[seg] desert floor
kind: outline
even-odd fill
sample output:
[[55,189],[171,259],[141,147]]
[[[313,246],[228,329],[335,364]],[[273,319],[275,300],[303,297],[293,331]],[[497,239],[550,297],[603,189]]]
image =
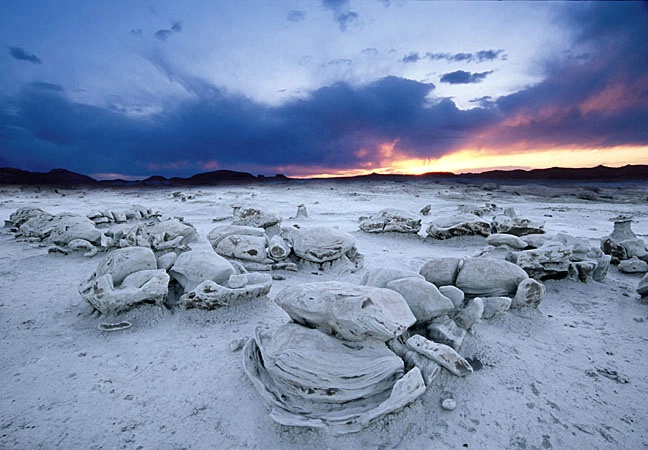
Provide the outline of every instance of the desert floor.
[[[182,189],[186,202],[171,194],[179,189],[85,190],[0,187],[0,220],[22,206],[36,206],[54,214],[63,211],[86,214],[95,209],[123,209],[139,204],[172,216],[181,216],[196,227],[202,239],[194,248],[209,247],[205,237],[215,225],[228,223],[234,205],[251,206],[276,212],[290,224],[299,204],[305,204],[310,218],[296,220],[301,226],[324,225],[351,233],[365,259],[364,270],[343,275],[284,272],[285,280],[275,280],[268,299],[256,300],[211,311],[174,309],[145,305],[117,317],[134,323],[129,330],[103,333],[97,326],[108,319],[94,315],[78,294],[77,285],[93,273],[101,257],[48,254],[45,248],[16,240],[8,228],[0,229],[0,449],[185,449],[222,448],[303,449],[351,448],[528,449],[648,449],[648,306],[635,291],[640,276],[623,274],[612,266],[605,282],[562,280],[545,281],[547,293],[538,310],[512,311],[499,318],[478,323],[460,353],[483,362],[481,368],[464,379],[443,372],[423,396],[400,412],[387,416],[357,433],[334,437],[323,431],[282,426],[272,422],[266,406],[242,370],[242,353],[228,350],[231,340],[251,336],[256,323],[285,323],[289,317],[271,300],[284,287],[298,283],[336,279],[359,283],[367,268],[397,267],[417,272],[428,258],[438,256],[469,256],[487,244],[479,237],[435,241],[412,235],[364,233],[358,229],[358,219],[390,206],[414,213],[431,203],[431,214],[424,217],[424,227],[435,215],[456,213],[461,205],[515,207],[519,216],[546,222],[547,233],[563,232],[589,240],[594,247],[612,230],[612,216],[634,214],[634,232],[648,240],[648,190],[645,185],[597,185],[597,200],[583,200],[583,186],[511,185],[485,191],[482,186],[431,182],[306,182]],[[443,411],[440,401],[451,396],[458,402],[455,411]]]

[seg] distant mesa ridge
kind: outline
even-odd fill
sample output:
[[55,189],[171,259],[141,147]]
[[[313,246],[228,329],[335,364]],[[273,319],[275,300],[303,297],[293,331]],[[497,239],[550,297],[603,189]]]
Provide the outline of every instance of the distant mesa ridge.
[[[420,175],[385,174],[373,174],[357,176],[323,179],[319,181],[387,180],[402,181],[421,179],[473,182],[487,181],[512,182],[609,182],[648,181],[648,165],[628,165],[616,168],[600,165],[592,168],[558,168],[523,170],[495,170],[478,173],[456,174],[448,172],[433,172]],[[135,181],[118,179],[98,181],[91,177],[62,169],[54,169],[48,172],[32,172],[14,168],[0,168],[0,185],[42,185],[57,186],[120,187],[208,186],[212,185],[262,183],[281,181],[298,181],[280,174],[269,177],[261,175],[255,176],[249,173],[226,170],[220,170],[197,174],[187,178],[176,177],[168,178],[158,175]]]

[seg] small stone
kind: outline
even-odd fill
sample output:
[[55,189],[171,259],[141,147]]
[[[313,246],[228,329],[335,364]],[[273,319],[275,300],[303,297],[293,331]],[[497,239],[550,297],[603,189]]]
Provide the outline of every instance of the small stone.
[[533,279],[528,279],[521,281],[511,305],[512,308],[520,308],[528,306],[537,307],[541,302],[545,293],[545,286],[541,283]]
[[441,405],[444,410],[451,411],[455,410],[457,405],[455,400],[450,398],[446,399],[444,399],[441,404]]
[[424,356],[433,360],[457,376],[466,376],[473,372],[473,370],[469,363],[458,353],[453,349],[446,345],[433,342],[419,335],[414,335],[407,340],[407,346],[416,351]]
[[465,296],[463,292],[458,288],[454,286],[440,286],[439,289],[440,293],[447,297],[452,301],[456,308],[460,307],[463,303]]
[[648,272],[648,263],[640,259],[635,256],[631,257],[633,258],[623,261],[621,261],[618,266],[619,271],[626,273],[643,273]]
[[245,338],[238,338],[231,341],[230,340],[229,347],[230,351],[235,352],[241,349],[246,345],[247,339]]
[[481,319],[484,312],[484,303],[480,297],[476,297],[468,301],[466,307],[457,314],[454,319],[458,326],[467,330],[471,329],[473,325]]
[[430,322],[427,328],[429,338],[435,342],[447,345],[456,350],[460,350],[467,332],[466,330],[460,327],[451,319],[446,315],[437,318]]
[[236,289],[244,287],[248,282],[248,278],[247,274],[243,273],[244,274],[236,274],[230,275],[228,282],[228,287],[232,289]]

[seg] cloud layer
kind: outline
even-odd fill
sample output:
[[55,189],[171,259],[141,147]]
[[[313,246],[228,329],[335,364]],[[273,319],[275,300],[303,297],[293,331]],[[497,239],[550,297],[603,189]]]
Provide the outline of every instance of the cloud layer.
[[[575,53],[543,63],[543,81],[509,95],[494,99],[486,95],[474,101],[478,108],[459,110],[452,99],[436,97],[434,85],[390,75],[365,84],[338,82],[312,90],[309,95],[274,106],[259,103],[244,94],[234,94],[169,62],[161,49],[146,54],[159,76],[185,92],[184,99],[166,103],[161,111],[147,116],[130,114],[105,106],[83,104],[74,100],[73,92],[49,81],[31,81],[16,95],[0,99],[0,143],[2,164],[35,170],[46,170],[62,166],[83,173],[109,172],[130,175],[189,175],[202,171],[223,168],[269,174],[284,172],[290,175],[307,173],[314,167],[332,171],[356,168],[369,170],[384,166],[394,159],[434,159],[461,149],[497,149],[501,152],[564,147],[593,148],[632,145],[648,146],[648,15],[638,3],[592,4],[560,18],[573,33]],[[413,64],[423,57],[457,63],[479,63],[505,58],[504,50],[483,50],[472,53],[411,53],[402,62]],[[459,70],[442,75],[442,83],[479,83],[491,73]],[[39,64],[41,59],[17,47],[9,48],[13,59]],[[347,2],[328,0],[324,5],[337,15],[352,13]],[[178,22],[163,32],[176,33],[183,29]],[[331,64],[346,64],[346,58],[331,59]],[[304,20],[300,14],[287,15],[288,20]],[[366,48],[368,55],[376,49]]]

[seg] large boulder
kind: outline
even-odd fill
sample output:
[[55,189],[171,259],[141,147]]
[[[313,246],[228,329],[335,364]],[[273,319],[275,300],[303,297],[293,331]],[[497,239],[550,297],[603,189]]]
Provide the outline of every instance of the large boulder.
[[192,291],[202,282],[208,280],[224,285],[228,282],[230,276],[236,274],[236,271],[230,262],[221,256],[209,250],[197,250],[180,254],[168,273],[183,287],[185,293]]
[[454,303],[450,299],[443,295],[435,285],[419,277],[409,277],[388,282],[385,287],[395,291],[403,296],[415,317],[418,323],[424,323],[429,321],[434,318],[452,311],[455,307]]
[[443,217],[437,217],[429,226],[427,230],[427,234],[430,238],[437,239],[447,239],[460,236],[470,235],[487,236],[491,234],[491,224],[479,216],[472,214],[458,214],[458,215]]
[[468,258],[464,262],[457,276],[455,285],[467,295],[486,297],[501,296],[509,296],[515,293],[520,282],[528,277],[527,273],[519,267],[512,263],[498,259],[484,258]]
[[409,327],[415,323],[416,319],[404,298],[396,292],[388,289],[370,287],[341,282],[332,281],[328,282],[310,283],[287,287],[275,296],[275,302],[286,311],[293,321],[311,327],[315,327],[346,341],[364,341],[368,339],[386,341],[400,335]]
[[458,273],[463,261],[461,258],[451,257],[441,257],[430,259],[426,262],[419,272],[427,281],[432,283],[439,287],[449,285],[454,285]]

